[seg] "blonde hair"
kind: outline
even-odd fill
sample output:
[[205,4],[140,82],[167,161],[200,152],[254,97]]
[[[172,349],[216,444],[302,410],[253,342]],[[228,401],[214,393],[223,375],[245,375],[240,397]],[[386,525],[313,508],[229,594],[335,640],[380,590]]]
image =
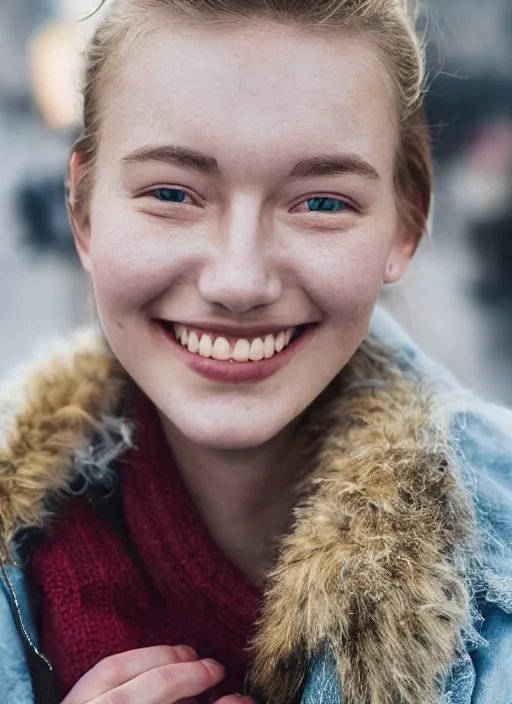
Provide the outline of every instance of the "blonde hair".
[[395,169],[395,186],[398,208],[419,239],[425,230],[430,207],[432,184],[432,169],[429,133],[423,107],[425,73],[423,44],[415,29],[418,12],[416,2],[407,0],[111,0],[93,36],[86,55],[86,67],[83,97],[83,133],[72,149],[81,155],[82,167],[75,195],[74,206],[80,207],[86,203],[92,190],[101,129],[103,86],[120,67],[122,53],[128,44],[145,37],[161,23],[163,13],[167,13],[171,19],[198,22],[246,22],[264,20],[340,32],[369,39],[377,49],[394,85],[399,119],[400,136]]

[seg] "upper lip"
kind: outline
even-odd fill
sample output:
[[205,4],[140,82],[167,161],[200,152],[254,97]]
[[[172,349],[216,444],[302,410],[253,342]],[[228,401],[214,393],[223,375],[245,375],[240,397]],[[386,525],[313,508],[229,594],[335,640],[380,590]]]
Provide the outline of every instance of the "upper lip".
[[267,325],[237,326],[214,322],[211,323],[203,321],[193,322],[187,322],[176,320],[159,319],[164,323],[182,326],[189,329],[196,329],[206,333],[211,333],[219,335],[226,335],[232,337],[238,336],[242,338],[251,337],[256,337],[262,335],[266,335],[275,334],[288,329],[311,324],[306,322],[288,323],[280,325]]

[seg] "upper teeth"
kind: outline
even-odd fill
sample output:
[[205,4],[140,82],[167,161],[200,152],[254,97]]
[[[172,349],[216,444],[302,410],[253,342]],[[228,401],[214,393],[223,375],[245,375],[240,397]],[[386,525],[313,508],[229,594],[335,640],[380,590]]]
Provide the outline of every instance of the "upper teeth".
[[281,331],[276,335],[271,334],[251,340],[240,338],[235,342],[231,343],[224,337],[201,332],[200,336],[195,331],[191,331],[182,325],[175,324],[174,329],[177,340],[192,353],[208,358],[212,358],[221,361],[233,360],[237,362],[259,361],[265,359],[269,359],[277,353],[282,351],[289,343],[297,329],[296,327]]

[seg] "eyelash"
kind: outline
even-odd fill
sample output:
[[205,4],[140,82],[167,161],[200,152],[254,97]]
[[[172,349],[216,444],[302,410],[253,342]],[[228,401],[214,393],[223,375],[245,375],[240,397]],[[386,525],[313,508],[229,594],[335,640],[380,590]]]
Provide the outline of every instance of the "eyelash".
[[348,200],[328,195],[315,195],[301,201],[296,207],[304,204],[308,204],[314,201],[324,201],[332,203],[341,203],[342,207],[338,210],[328,211],[316,210],[306,211],[312,214],[323,213],[327,215],[335,215],[339,213],[354,212],[357,210],[355,206],[351,204]]
[[[183,204],[183,200],[187,197],[196,200],[188,193],[184,189],[176,188],[157,188],[150,191],[146,194],[161,202],[169,204],[179,205]],[[354,212],[358,209],[346,200],[341,198],[337,198],[330,196],[316,195],[314,196],[303,200],[294,207],[297,207],[304,204],[308,204],[314,201],[325,201],[333,203],[341,203],[342,205],[341,209],[330,211],[324,211],[320,210],[316,211],[306,211],[310,213],[326,213],[327,215],[331,215],[339,213],[343,213],[347,211]],[[179,193],[184,195],[186,197],[181,201],[174,201],[159,197],[157,194],[161,194],[164,192],[177,194]]]

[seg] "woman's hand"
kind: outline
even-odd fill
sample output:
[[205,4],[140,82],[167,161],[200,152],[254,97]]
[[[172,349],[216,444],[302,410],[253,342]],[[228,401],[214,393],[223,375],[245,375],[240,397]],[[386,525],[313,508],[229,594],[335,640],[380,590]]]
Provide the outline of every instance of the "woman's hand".
[[[225,675],[224,667],[211,660],[199,660],[196,652],[188,646],[159,646],[135,650],[109,657],[100,662],[80,680],[61,704],[173,704],[177,702],[181,704],[193,704],[193,698],[220,683]],[[217,704],[240,704],[245,699],[230,695],[220,700]]]

